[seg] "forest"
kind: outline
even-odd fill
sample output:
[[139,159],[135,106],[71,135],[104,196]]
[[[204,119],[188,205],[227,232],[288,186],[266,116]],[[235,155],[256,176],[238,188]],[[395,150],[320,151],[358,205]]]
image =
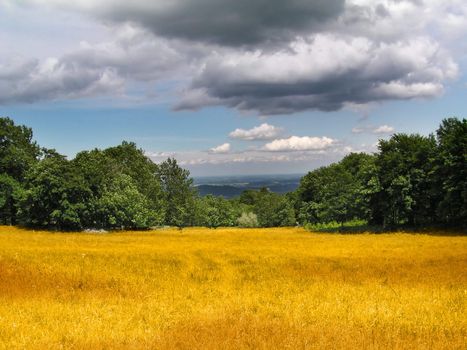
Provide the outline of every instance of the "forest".
[[0,119],[0,224],[56,230],[78,231],[85,229],[145,229],[163,226],[185,227],[189,226],[222,227],[280,227],[301,225],[307,227],[318,227],[333,224],[344,227],[346,223],[353,222],[383,229],[437,227],[452,227],[465,229],[467,218],[467,119],[445,118],[437,130],[428,136],[399,133],[378,142],[378,151],[372,154],[350,153],[339,162],[311,171],[303,177],[297,190],[281,196],[266,189],[244,191],[240,196],[228,200],[222,197],[198,195],[188,170],[184,169],[172,157],[158,164],[151,161],[135,143],[125,141],[115,147],[80,152],[71,160],[52,149],[43,148],[34,141],[32,128],[15,124],[12,119],[4,117]]

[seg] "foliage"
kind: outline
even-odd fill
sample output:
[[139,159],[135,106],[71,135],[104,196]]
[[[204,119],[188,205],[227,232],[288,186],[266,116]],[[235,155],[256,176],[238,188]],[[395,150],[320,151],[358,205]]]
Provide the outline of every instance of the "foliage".
[[300,203],[298,216],[301,223],[308,223],[329,222],[336,221],[341,223],[356,218],[361,218],[365,219],[368,215],[369,209],[369,205],[366,194],[367,183],[371,177],[371,166],[373,162],[373,157],[365,154],[350,154],[343,159],[340,163],[320,168],[309,173],[302,179],[297,192]]
[[450,118],[443,121],[435,136],[396,134],[387,140],[380,140],[378,146],[379,152],[374,155],[360,154],[350,154],[340,162],[313,171],[304,176],[296,193],[295,209],[299,222],[316,224],[336,221],[341,223],[354,219],[367,220],[370,224],[391,227],[406,225],[413,227],[442,224],[446,225],[465,226],[467,219],[467,122],[463,119]]
[[17,220],[17,213],[18,201],[21,194],[24,183],[26,173],[37,161],[41,153],[39,146],[33,140],[33,134],[32,129],[22,126],[16,126],[10,118],[0,118],[0,222],[4,224],[16,224]]
[[22,188],[20,183],[16,180],[10,176],[6,174],[0,174],[0,224],[7,225],[12,225],[16,224],[16,219],[17,205],[18,201],[22,194]]
[[91,194],[88,187],[79,171],[62,156],[53,156],[44,159],[32,167],[26,175],[25,180],[26,186],[19,205],[20,209],[18,213],[20,223],[24,225],[53,228],[57,228],[61,230],[77,230],[82,228],[81,217],[86,208],[86,204]]
[[353,231],[355,230],[373,231],[368,229],[367,221],[358,219],[353,220],[347,221],[343,223],[341,222],[334,221],[323,223],[308,223],[304,225],[305,229],[310,230],[308,231],[329,232]]
[[40,149],[36,143],[32,140],[33,134],[32,130],[24,126],[16,126],[10,118],[0,118],[0,174],[6,174],[18,181],[23,181],[26,173],[31,166],[36,162],[40,154]]
[[400,224],[418,225],[431,223],[431,215],[435,210],[436,199],[433,178],[431,174],[436,154],[436,143],[433,136],[426,137],[419,135],[394,134],[389,140],[379,140],[379,153],[376,160],[379,181],[381,186],[381,192],[378,196],[378,205],[382,206],[384,226],[392,226]]
[[[141,228],[163,223],[165,214],[164,197],[157,171],[157,165],[153,163],[145,156],[143,151],[137,148],[134,143],[123,142],[121,145],[103,150],[98,149],[78,153],[72,163],[77,167],[84,178],[92,194],[92,198],[87,205],[88,210],[84,213],[82,220],[85,227],[128,228]],[[117,187],[116,183],[121,183],[124,177],[128,178],[125,183],[131,182],[132,191],[137,191],[137,198],[141,197],[145,204],[138,207],[145,208],[138,220],[128,213],[124,215],[109,212],[110,208],[107,204],[112,190]],[[106,203],[106,210],[102,209],[102,204]],[[107,212],[104,218],[102,212]],[[149,216],[143,218],[144,214]]]
[[385,140],[380,140],[376,154],[350,153],[339,162],[311,171],[303,177],[297,191],[283,195],[272,193],[266,188],[244,191],[239,197],[230,200],[212,196],[201,197],[196,193],[189,171],[180,167],[174,158],[155,165],[135,143],[125,141],[115,147],[80,152],[70,161],[53,149],[41,149],[33,140],[32,130],[24,126],[16,126],[10,118],[0,118],[0,223],[65,230],[79,230],[84,228],[141,229],[157,225],[167,225],[179,227],[198,225],[215,228],[223,226],[265,227],[305,225],[314,227],[338,224],[359,220],[389,228],[403,226],[418,227],[438,225],[465,227],[467,220],[467,120],[454,118],[444,119],[435,135],[396,134]]
[[192,224],[194,220],[195,194],[193,186],[193,181],[190,177],[189,171],[180,167],[175,159],[169,158],[160,164],[157,170],[161,183],[162,190],[164,195],[165,209],[165,223],[172,226],[176,226],[180,228]]
[[222,197],[216,197],[209,195],[197,199],[197,205],[196,226],[204,226],[212,228],[235,226],[237,217],[237,213],[234,208],[233,202],[227,200]]
[[149,201],[152,210],[162,213],[164,209],[164,194],[162,190],[162,185],[159,172],[159,167],[154,163],[145,155],[143,150],[137,148],[135,143],[123,141],[121,145],[109,148],[103,151],[104,155],[113,161],[113,166],[116,172],[128,175],[134,182],[140,193],[144,194]]
[[435,172],[437,179],[436,184],[441,193],[437,207],[437,211],[440,221],[449,224],[458,225],[465,225],[467,220],[467,119],[448,118],[444,120],[437,131],[436,136],[438,144],[437,153],[437,160]]
[[[252,191],[244,192],[244,196],[240,198],[240,202],[244,204],[250,204],[254,214],[256,214],[259,226],[264,227],[294,226],[296,224],[295,219],[295,213],[293,208],[293,204],[289,202],[288,197],[270,192],[267,188],[263,188],[258,191]],[[245,198],[249,198],[246,201]]]
[[142,229],[150,227],[160,223],[161,218],[151,208],[150,202],[147,197],[140,193],[134,181],[129,175],[124,174],[120,174],[114,178],[110,185],[105,187],[102,196],[98,199],[94,208],[99,218],[101,218],[100,227],[119,229],[127,228],[132,229]]
[[243,212],[239,218],[237,219],[237,223],[239,227],[248,228],[254,228],[259,226],[257,215],[251,212]]

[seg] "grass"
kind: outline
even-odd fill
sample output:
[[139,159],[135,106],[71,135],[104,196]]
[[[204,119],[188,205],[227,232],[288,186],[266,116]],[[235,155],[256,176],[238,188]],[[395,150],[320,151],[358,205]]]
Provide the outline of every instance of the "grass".
[[339,223],[335,221],[327,223],[314,223],[316,224],[309,223],[304,226],[308,231],[315,232],[330,232],[336,233],[353,232],[358,233],[371,231],[372,232],[381,232],[383,228],[377,227],[372,227],[368,225],[367,221],[363,220],[354,220],[343,223]]
[[405,234],[354,235],[316,234],[295,228],[267,229],[204,229],[164,230],[149,232],[127,232],[107,234],[54,233],[23,230],[0,226],[0,349],[79,349],[83,348],[96,349],[339,349],[360,348],[383,349],[466,349],[467,237]]

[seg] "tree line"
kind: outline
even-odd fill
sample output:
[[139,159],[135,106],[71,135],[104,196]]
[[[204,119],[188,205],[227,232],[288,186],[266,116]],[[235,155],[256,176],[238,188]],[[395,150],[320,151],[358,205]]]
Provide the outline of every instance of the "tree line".
[[188,170],[179,166],[175,159],[170,158],[159,164],[153,163],[134,143],[125,142],[115,147],[80,152],[71,161],[54,150],[41,147],[35,142],[31,128],[17,125],[9,118],[0,118],[0,224],[64,230],[101,229],[145,229],[156,226],[166,225],[179,227],[192,226],[218,227],[223,226],[262,227],[305,225],[334,222],[342,224],[351,220],[359,220],[382,227],[443,225],[448,226],[465,226],[467,215],[467,173],[466,168],[467,146],[467,120],[454,118],[444,119],[435,134],[430,136],[395,134],[388,140],[380,140],[375,154],[351,153],[337,163],[311,171],[303,177],[297,190],[283,195],[275,194],[266,189],[245,191],[238,197],[230,200],[213,196],[199,197]]

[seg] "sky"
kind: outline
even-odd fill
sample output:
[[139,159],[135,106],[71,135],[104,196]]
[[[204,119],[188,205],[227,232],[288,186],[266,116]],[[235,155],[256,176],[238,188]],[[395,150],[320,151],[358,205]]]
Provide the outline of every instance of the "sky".
[[79,151],[118,145],[124,140],[133,141],[156,163],[173,156],[195,176],[302,173],[339,160],[350,152],[376,152],[378,141],[398,132],[428,134],[435,131],[442,119],[453,116],[466,117],[467,104],[467,1],[460,0],[103,0],[0,0],[0,114],[32,128],[35,140],[43,147],[53,148],[72,159]]

